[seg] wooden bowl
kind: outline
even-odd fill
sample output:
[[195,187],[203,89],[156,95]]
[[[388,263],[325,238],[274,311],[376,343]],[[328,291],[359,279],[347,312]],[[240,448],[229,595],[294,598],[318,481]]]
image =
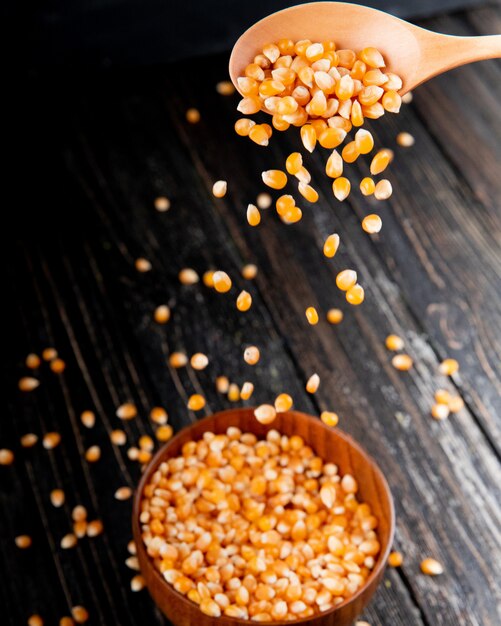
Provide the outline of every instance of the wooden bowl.
[[132,526],[140,567],[151,596],[168,619],[177,626],[233,626],[252,623],[252,621],[222,616],[218,618],[209,617],[201,612],[197,605],[175,590],[154,567],[151,559],[147,554],[142,540],[139,519],[141,495],[145,486],[160,464],[167,458],[180,455],[182,446],[188,441],[200,439],[204,432],[224,433],[229,426],[236,426],[244,432],[251,432],[263,439],[269,430],[274,429],[289,436],[299,434],[321,459],[335,463],[339,468],[341,474],[350,473],[355,477],[359,485],[358,497],[369,504],[379,521],[377,531],[381,549],[374,568],[363,587],[341,604],[324,613],[292,622],[322,626],[349,626],[366,606],[381,580],[393,540],[395,522],[393,501],[387,482],[373,459],[364,452],[350,437],[339,430],[327,427],[318,418],[294,411],[278,414],[276,420],[269,426],[258,424],[251,408],[224,411],[205,418],[179,432],[171,441],[159,450],[145,469],[134,497]]

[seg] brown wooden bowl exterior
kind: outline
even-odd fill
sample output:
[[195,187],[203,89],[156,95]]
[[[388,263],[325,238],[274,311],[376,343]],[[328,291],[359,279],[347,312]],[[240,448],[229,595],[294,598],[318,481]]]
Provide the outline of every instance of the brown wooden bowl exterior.
[[349,626],[363,610],[375,591],[382,577],[393,540],[395,521],[393,500],[386,480],[373,459],[364,452],[354,440],[342,431],[325,426],[318,418],[294,411],[278,414],[276,419],[271,425],[262,425],[255,420],[252,407],[228,410],[211,415],[182,430],[168,443],[160,449],[146,467],[134,497],[132,525],[139,563],[149,591],[156,604],[175,626],[239,626],[250,621],[223,616],[214,619],[202,613],[197,605],[175,590],[154,567],[142,541],[139,519],[141,495],[146,484],[161,462],[170,457],[179,455],[182,447],[187,441],[200,439],[204,432],[224,433],[229,426],[236,426],[244,432],[251,432],[263,439],[269,430],[274,429],[289,436],[298,434],[314,449],[315,453],[326,461],[334,462],[339,468],[341,474],[350,473],[357,479],[359,486],[358,497],[370,505],[379,521],[378,533],[381,549],[377,562],[365,585],[354,595],[341,604],[324,613],[293,622],[318,626]]

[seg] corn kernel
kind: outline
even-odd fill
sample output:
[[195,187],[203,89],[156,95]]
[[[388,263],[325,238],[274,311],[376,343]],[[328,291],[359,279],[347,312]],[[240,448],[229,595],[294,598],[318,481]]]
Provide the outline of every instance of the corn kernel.
[[397,135],[396,140],[397,144],[402,147],[410,147],[414,145],[415,141],[414,137],[409,133],[407,132],[402,132]]
[[352,141],[345,145],[342,151],[341,155],[343,159],[346,163],[353,163],[359,157],[360,153],[358,149],[356,141]]
[[232,282],[230,278],[226,272],[222,271],[216,271],[213,276],[214,282],[214,286],[215,290],[219,293],[225,293],[229,291],[232,286]]
[[426,558],[421,562],[420,567],[422,572],[427,575],[434,576],[442,574],[444,570],[443,566],[436,560],[432,558]]
[[343,172],[343,160],[340,154],[335,150],[333,150],[326,163],[325,169],[327,176],[333,178],[337,178],[341,176]]
[[257,207],[253,204],[249,204],[247,210],[247,221],[249,225],[254,227],[258,225],[261,221],[261,215]]
[[306,384],[306,391],[311,394],[315,393],[317,391],[320,384],[320,379],[319,375],[315,373],[309,378]]
[[382,97],[382,104],[385,110],[389,112],[396,113],[400,111],[402,101],[400,96],[397,92],[393,90],[388,90],[390,91],[386,91]]
[[376,175],[382,173],[386,168],[393,158],[393,152],[387,149],[382,149],[376,153],[372,160],[370,167],[370,171],[372,175]]
[[249,135],[250,131],[256,124],[256,122],[250,119],[246,118],[241,118],[235,122],[234,128],[236,133],[240,136],[244,136],[244,137]]
[[403,349],[405,344],[404,345],[404,340],[400,337],[394,334],[391,334],[386,337],[385,341],[385,345],[388,350],[393,351],[398,351]]
[[364,300],[365,296],[363,287],[359,284],[355,284],[355,285],[349,288],[346,292],[346,300],[351,304],[355,306],[361,304]]
[[247,280],[251,280],[255,278],[257,274],[257,266],[253,264],[248,264],[244,266],[243,265],[241,272],[243,278]]
[[286,163],[286,169],[289,174],[294,175],[298,173],[302,166],[303,162],[302,156],[299,152],[295,152],[290,154],[287,158]]
[[434,419],[438,420],[442,420],[447,418],[449,414],[450,410],[448,406],[449,405],[437,403],[432,406],[431,410],[431,414]]
[[242,386],[240,393],[240,398],[243,400],[248,400],[251,396],[254,390],[254,385],[250,382],[246,381]]
[[275,408],[271,405],[264,404],[257,407],[254,411],[254,415],[258,421],[262,424],[270,424],[275,420],[276,416],[276,412]]
[[217,180],[213,185],[212,191],[213,195],[217,198],[221,198],[225,196],[227,191],[227,181],[221,180]]
[[330,235],[326,239],[324,243],[323,249],[323,253],[326,257],[330,258],[334,257],[339,247],[340,241],[340,237],[335,233]]
[[379,200],[385,200],[389,198],[392,194],[392,186],[389,180],[383,179],[376,184],[374,194],[375,198]]
[[173,352],[169,357],[169,363],[173,368],[178,369],[187,365],[188,361],[188,357],[184,353],[180,352]]
[[206,403],[205,399],[202,395],[198,394],[194,394],[189,397],[187,405],[188,409],[195,411],[198,411],[204,408]]
[[286,186],[287,180],[287,176],[283,171],[279,170],[269,170],[262,172],[262,179],[265,184],[270,187],[274,189],[281,189]]
[[317,136],[315,130],[311,124],[307,124],[302,126],[300,132],[301,139],[305,149],[312,153],[315,147],[317,140]]
[[345,200],[348,196],[350,192],[351,188],[351,183],[347,178],[340,176],[333,181],[332,186],[334,196],[340,201]]
[[314,307],[308,307],[305,312],[307,320],[310,325],[315,325],[318,323],[319,319],[318,313]]
[[253,365],[257,364],[260,358],[260,353],[259,349],[255,346],[248,346],[244,351],[244,359],[248,364]]
[[227,96],[232,95],[235,91],[234,85],[229,81],[221,81],[216,84],[216,91],[221,95]]
[[118,407],[115,414],[119,419],[126,420],[134,419],[137,415],[137,408],[134,404],[130,403],[124,403]]
[[160,305],[155,309],[154,314],[154,319],[156,323],[161,324],[166,324],[169,320],[171,316],[171,312],[168,305]]
[[336,277],[336,284],[339,289],[343,291],[347,291],[356,284],[357,280],[357,274],[354,270],[346,269],[338,273]]
[[346,136],[346,132],[344,129],[335,127],[334,128],[328,127],[321,133],[318,139],[321,146],[327,149],[333,149],[339,146],[344,140]]
[[22,377],[18,383],[18,389],[24,392],[28,392],[36,389],[40,385],[40,381],[32,377]]
[[413,360],[409,355],[405,354],[398,354],[393,357],[391,362],[394,368],[398,370],[403,371],[407,371],[411,369],[413,365]]
[[363,129],[359,129],[355,135],[355,142],[357,150],[361,154],[367,154],[373,149],[374,145],[374,139],[369,131]]
[[293,399],[289,394],[283,393],[277,396],[274,403],[275,409],[277,413],[286,412],[291,409],[293,405]]
[[360,183],[360,190],[363,195],[366,196],[373,194],[375,190],[375,183],[373,179],[369,177],[364,177]]
[[191,285],[195,284],[199,282],[199,277],[196,271],[191,268],[184,268],[179,272],[178,276],[180,283],[184,285]]
[[333,308],[329,309],[326,316],[327,320],[330,324],[339,324],[343,319],[344,315],[341,309]]
[[449,358],[441,362],[438,368],[439,373],[446,376],[451,376],[459,371],[459,364],[457,360]]
[[382,225],[382,220],[378,215],[374,214],[370,214],[365,217],[362,221],[362,227],[365,232],[372,234],[380,232]]
[[399,567],[402,565],[403,561],[403,557],[402,553],[396,551],[389,553],[388,560],[388,565],[391,567]]
[[308,184],[299,181],[298,185],[298,189],[300,193],[308,202],[313,203],[317,202],[319,197],[318,192],[312,187]]
[[385,63],[384,59],[382,55],[376,48],[372,47],[366,47],[360,52],[359,57],[366,65],[370,67],[377,68],[385,67]]
[[242,290],[237,298],[236,305],[238,310],[242,312],[248,311],[252,305],[252,298],[250,294],[246,291]]
[[268,146],[270,136],[269,132],[264,124],[258,125],[256,124],[250,128],[248,135],[251,140],[255,143],[261,146]]
[[330,427],[334,427],[337,426],[339,419],[338,415],[336,413],[327,411],[323,411],[320,417],[322,422],[326,425]]
[[463,409],[465,405],[464,400],[459,396],[455,396],[450,398],[448,405],[451,413],[457,413]]

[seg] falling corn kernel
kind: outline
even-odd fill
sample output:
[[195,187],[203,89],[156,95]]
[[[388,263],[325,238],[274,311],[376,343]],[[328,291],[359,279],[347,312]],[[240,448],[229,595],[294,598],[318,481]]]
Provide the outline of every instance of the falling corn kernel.
[[317,202],[319,197],[318,192],[312,187],[308,184],[299,182],[298,189],[300,193],[308,202],[313,203]]
[[134,404],[130,403],[124,403],[118,407],[115,414],[119,419],[126,420],[134,419],[137,415],[137,408]]
[[132,490],[131,488],[127,486],[122,486],[124,487],[119,487],[115,492],[114,496],[116,500],[123,501],[130,499],[132,495]]
[[432,558],[426,558],[421,562],[420,567],[422,572],[427,575],[434,576],[442,574],[444,570],[443,566],[436,560]]
[[414,136],[407,132],[402,132],[397,135],[396,140],[397,144],[402,147],[410,147],[414,145],[415,141]]
[[85,457],[88,462],[92,463],[96,462],[100,459],[101,455],[101,451],[99,446],[95,445],[87,449],[85,453]]
[[439,403],[437,403],[432,406],[431,410],[431,414],[434,419],[438,420],[442,420],[446,419],[449,415],[450,410],[448,405]]
[[322,422],[326,425],[330,427],[334,427],[338,425],[339,419],[338,415],[336,413],[328,411],[323,411],[320,417]]
[[206,403],[205,399],[202,395],[198,394],[194,394],[189,397],[187,405],[188,409],[195,411],[198,411],[204,408]]
[[443,404],[448,405],[451,397],[449,392],[447,390],[443,389],[439,389],[435,392],[434,397],[436,402],[440,404]]
[[184,353],[180,352],[173,352],[169,357],[169,363],[173,368],[178,369],[183,367],[187,365],[188,361],[188,357]]
[[449,358],[441,362],[438,368],[439,373],[446,376],[451,376],[459,371],[459,364],[457,360]]
[[225,376],[218,376],[216,379],[216,390],[220,393],[224,394],[228,392],[229,388],[229,379]]
[[405,104],[409,104],[413,99],[413,95],[411,91],[408,92],[402,96],[402,102]]
[[341,128],[333,127],[334,128],[328,127],[322,131],[319,137],[318,136],[318,141],[323,148],[329,149],[333,149],[338,147],[344,140],[347,134],[345,130]]
[[28,618],[27,622],[27,626],[44,626],[44,621],[41,616],[37,614],[33,614]]
[[402,100],[399,94],[394,90],[387,90],[383,96],[381,101],[383,106],[386,111],[393,113],[397,113],[400,111]]
[[43,360],[49,362],[56,358],[57,358],[58,354],[57,350],[49,347],[50,348],[45,348],[42,352],[42,356]]
[[190,360],[191,367],[196,370],[202,370],[207,367],[209,363],[209,359],[205,354],[201,353],[195,353]]
[[82,505],[77,505],[73,508],[72,513],[72,519],[75,521],[82,521],[87,519],[87,512],[86,508]]
[[146,582],[144,578],[140,575],[136,575],[131,579],[130,586],[132,591],[134,592],[138,592],[145,588],[146,584]]
[[281,189],[286,186],[287,180],[287,176],[283,171],[279,170],[268,170],[262,172],[262,179],[265,184],[270,187],[277,190]]
[[449,409],[451,413],[457,413],[463,409],[465,405],[464,400],[459,396],[454,396],[450,398],[448,405]]
[[221,180],[217,180],[213,185],[212,191],[213,195],[217,198],[221,198],[225,196],[227,191],[227,181]]
[[309,324],[311,325],[315,325],[318,323],[319,319],[318,313],[314,307],[308,307],[305,312],[306,317]]
[[266,124],[256,124],[250,128],[248,137],[256,144],[264,147],[269,145],[269,140],[271,136],[271,127]]
[[168,424],[165,424],[158,427],[155,433],[156,439],[161,442],[165,442],[169,441],[172,437],[174,433],[172,426]]
[[347,163],[352,163],[356,161],[360,154],[357,145],[355,141],[351,141],[343,147],[341,154],[343,160]]
[[250,365],[256,365],[260,358],[260,353],[259,349],[255,346],[248,346],[244,351],[244,361]]
[[374,140],[371,133],[368,131],[363,129],[359,129],[355,135],[355,142],[357,150],[361,154],[368,154],[373,149],[374,145]]
[[236,133],[240,136],[248,136],[251,129],[257,124],[253,120],[246,118],[241,118],[235,122],[234,128]]
[[22,377],[18,383],[18,389],[24,392],[29,392],[34,390],[40,385],[40,381],[34,378],[30,377]]
[[379,200],[385,200],[389,198],[392,194],[392,186],[389,180],[383,179],[377,183],[375,187],[374,194],[375,198]]
[[24,435],[23,435],[20,440],[21,446],[25,448],[30,448],[37,444],[38,438],[37,434],[32,433],[28,433]]
[[364,177],[360,183],[359,187],[361,192],[364,196],[368,196],[373,194],[375,190],[375,183],[373,179],[369,177]]
[[412,368],[413,364],[413,360],[409,355],[405,354],[398,354],[393,357],[391,362],[394,368],[401,371],[408,371]]
[[140,449],[142,450],[146,450],[151,452],[154,448],[154,442],[152,438],[148,435],[142,435],[139,440],[138,443]]
[[311,154],[315,148],[317,140],[317,136],[313,126],[308,124],[301,127],[300,134],[302,142],[305,147]]
[[276,416],[276,412],[275,408],[271,405],[266,404],[262,404],[254,410],[254,415],[257,421],[263,424],[270,424],[275,420]]
[[272,204],[273,201],[271,195],[266,192],[261,192],[263,193],[259,193],[256,199],[256,204],[259,209],[264,210],[268,209]]
[[71,610],[72,616],[75,621],[77,624],[81,624],[87,622],[89,618],[89,614],[87,610],[82,606],[74,606]]
[[302,156],[299,152],[295,152],[290,154],[287,158],[286,163],[286,168],[287,172],[291,175],[296,175],[299,171],[303,165],[303,161]]
[[171,316],[171,312],[168,305],[160,305],[155,309],[154,314],[154,319],[156,323],[161,324],[166,324],[169,320]]
[[250,382],[244,382],[244,384],[243,384],[240,392],[240,396],[242,400],[248,400],[251,396],[254,390],[254,385]]
[[315,393],[317,391],[320,384],[320,379],[319,375],[315,373],[309,378],[306,384],[306,391],[311,394]]
[[339,235],[335,234],[329,235],[326,239],[324,243],[323,249],[323,253],[326,257],[330,258],[334,257],[339,247],[340,239]]
[[343,291],[346,291],[352,287],[357,283],[357,272],[350,269],[346,269],[338,273],[336,277],[336,284],[339,289]]
[[387,149],[382,149],[376,153],[372,160],[370,167],[370,171],[372,175],[376,175],[382,173],[386,168],[393,158],[393,154],[391,150]]
[[346,299],[350,304],[355,306],[360,305],[364,301],[365,295],[363,287],[359,284],[355,284],[346,291]]
[[247,280],[251,280],[255,278],[257,274],[257,266],[253,264],[247,264],[242,268],[241,273],[243,278]]
[[237,402],[240,398],[240,389],[238,385],[232,382],[229,386],[227,396],[229,401],[232,402]]
[[199,282],[199,277],[197,272],[191,268],[184,268],[179,272],[178,277],[181,284],[186,285],[191,285],[195,284]]
[[81,413],[80,418],[81,421],[84,426],[89,429],[94,427],[95,423],[95,415],[94,411],[86,410]]
[[227,80],[225,81],[221,81],[216,84],[216,90],[220,95],[229,96],[235,93],[235,88],[232,82]]
[[61,435],[56,432],[49,432],[44,435],[42,442],[43,447],[48,450],[53,449],[58,446],[61,440]]
[[215,287],[214,286],[214,282],[213,278],[214,274],[214,270],[208,270],[203,274],[202,279],[202,281],[206,287],[211,288]]
[[311,181],[311,175],[307,169],[303,166],[302,166],[295,176],[300,182],[307,184]]
[[145,273],[151,271],[152,267],[152,265],[147,259],[143,258],[138,258],[135,262],[135,267],[137,271],[141,273]]
[[40,366],[41,362],[39,356],[33,353],[31,353],[27,355],[25,362],[26,366],[30,369],[36,369]]
[[78,540],[75,534],[71,533],[69,533],[62,537],[61,541],[60,542],[60,547],[63,549],[70,549],[76,546],[78,541]]
[[60,358],[56,358],[50,362],[50,368],[53,372],[57,374],[61,373],[65,370],[66,366],[66,363]]
[[380,217],[376,214],[370,214],[365,217],[362,221],[362,227],[365,232],[372,234],[379,233],[382,227],[382,221]]
[[118,446],[122,446],[126,444],[127,438],[126,434],[123,430],[117,429],[110,432],[110,439],[113,444]]
[[342,311],[342,310],[336,308],[332,308],[330,309],[329,309],[326,315],[327,321],[331,324],[339,324],[343,319],[344,315]]
[[399,567],[402,565],[403,561],[403,557],[402,553],[397,551],[394,551],[389,554],[388,559],[388,565],[391,567]]
[[222,271],[216,271],[213,276],[214,282],[214,286],[215,290],[219,293],[225,293],[229,291],[232,286],[232,282],[230,278],[226,272]]
[[11,465],[14,461],[14,454],[11,450],[3,448],[4,449],[0,449],[0,465],[4,466]]
[[154,201],[154,208],[159,212],[165,212],[169,210],[171,206],[170,200],[166,197],[160,196],[162,197],[157,197]]
[[346,178],[341,176],[335,179],[332,184],[333,193],[336,198],[340,201],[345,200],[348,196],[351,189],[351,185],[350,181]]
[[59,508],[64,504],[65,500],[65,494],[63,490],[61,489],[55,489],[50,492],[50,499],[52,504],[55,508]]
[[254,227],[259,225],[261,221],[261,215],[257,207],[253,204],[249,204],[247,208],[247,214],[246,212],[247,221],[249,225]]
[[200,117],[200,112],[195,108],[191,108],[186,111],[186,118],[189,123],[194,124],[198,123],[200,121],[201,115]]
[[104,526],[101,520],[93,520],[87,524],[87,536],[92,538],[98,536],[103,533],[104,527]]
[[17,547],[21,549],[26,549],[32,546],[32,540],[30,536],[28,535],[21,535],[16,537],[15,538],[15,543]]
[[335,150],[333,150],[326,163],[325,170],[328,177],[333,178],[338,178],[342,175],[343,171],[343,160],[340,154]]
[[252,305],[252,297],[246,290],[242,290],[238,296],[236,302],[237,309],[242,312],[248,311]]
[[295,201],[292,195],[285,194],[281,196],[276,200],[276,207],[277,213],[281,216],[285,216],[289,211],[293,209],[295,205]]
[[274,403],[275,409],[277,413],[287,412],[291,409],[293,405],[293,399],[289,394],[283,393],[277,396]]
[[386,337],[385,341],[385,345],[388,350],[393,351],[398,351],[403,349],[405,344],[403,339],[397,335],[391,334]]

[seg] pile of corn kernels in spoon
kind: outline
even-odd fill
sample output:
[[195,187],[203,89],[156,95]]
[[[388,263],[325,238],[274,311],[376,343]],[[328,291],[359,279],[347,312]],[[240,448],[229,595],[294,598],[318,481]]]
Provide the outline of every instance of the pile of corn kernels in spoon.
[[205,614],[215,617],[223,615],[256,621],[279,621],[305,618],[328,610],[343,602],[363,586],[375,565],[380,548],[375,530],[378,523],[368,504],[357,501],[358,484],[350,474],[340,476],[336,464],[323,462],[299,435],[288,437],[270,429],[265,440],[258,440],[253,433],[242,433],[237,427],[230,427],[225,434],[204,433],[202,440],[184,443],[182,455],[162,462],[144,489],[140,517],[143,542],[156,568],[175,589],[197,604]]

